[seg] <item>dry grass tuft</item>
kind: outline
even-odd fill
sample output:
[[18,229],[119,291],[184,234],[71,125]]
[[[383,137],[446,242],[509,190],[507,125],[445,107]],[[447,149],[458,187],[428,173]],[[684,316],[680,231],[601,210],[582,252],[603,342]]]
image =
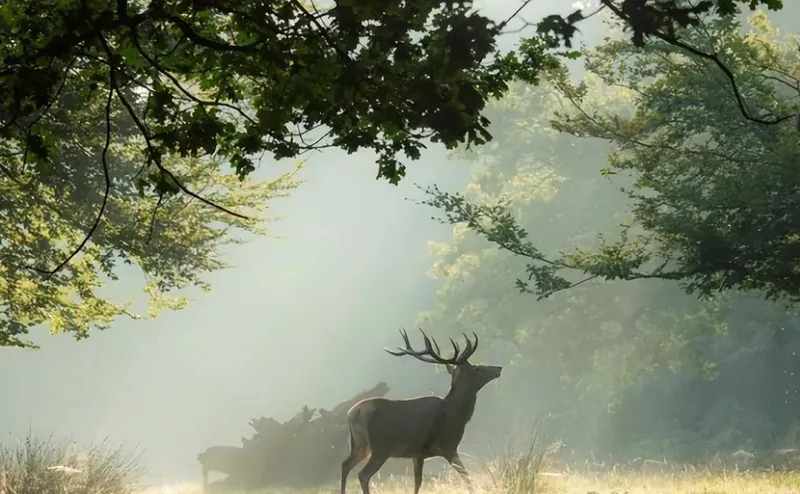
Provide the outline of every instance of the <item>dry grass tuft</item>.
[[123,449],[112,447],[104,441],[87,449],[80,449],[73,443],[55,441],[51,438],[39,439],[30,435],[17,443],[0,445],[0,494],[132,494],[137,491],[135,486],[140,472],[138,465],[138,457]]
[[488,491],[499,494],[538,494],[548,491],[548,479],[559,474],[550,473],[552,465],[550,461],[559,448],[560,444],[553,444],[547,445],[543,443],[543,437],[537,427],[533,427],[529,432],[521,444],[509,444],[505,452],[491,461],[481,463],[489,479]]

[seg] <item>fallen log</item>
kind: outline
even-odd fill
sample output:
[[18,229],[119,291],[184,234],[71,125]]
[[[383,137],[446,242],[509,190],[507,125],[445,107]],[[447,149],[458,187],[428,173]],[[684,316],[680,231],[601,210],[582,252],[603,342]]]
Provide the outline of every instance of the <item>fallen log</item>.
[[[256,432],[249,438],[241,438],[242,447],[212,447],[197,456],[203,467],[204,479],[210,471],[226,474],[226,478],[208,485],[210,490],[234,489],[256,489],[272,486],[283,486],[293,488],[316,487],[339,476],[341,460],[348,455],[348,434],[346,414],[353,405],[365,398],[385,396],[390,389],[384,381],[374,387],[338,404],[332,410],[314,409],[305,406],[293,417],[282,423],[272,418],[263,417],[251,419],[248,424]],[[207,463],[213,463],[212,468],[206,468]]]

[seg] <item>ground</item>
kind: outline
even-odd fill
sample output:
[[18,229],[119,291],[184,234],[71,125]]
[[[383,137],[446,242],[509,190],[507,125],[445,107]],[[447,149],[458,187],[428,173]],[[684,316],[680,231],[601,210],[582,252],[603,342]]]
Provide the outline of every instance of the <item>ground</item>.
[[[502,486],[488,474],[475,476],[476,484],[476,494],[685,494],[800,494],[800,473],[758,472],[723,472],[695,471],[688,469],[682,472],[620,475],[608,474],[597,476],[543,472],[537,478],[535,485]],[[419,494],[461,494],[467,492],[463,485],[455,478],[448,476],[441,478],[426,478]],[[410,494],[414,491],[411,479],[388,479],[373,483],[372,494]],[[180,484],[150,488],[141,494],[203,494],[202,485]],[[328,488],[305,492],[285,490],[264,491],[263,494],[332,494],[339,491],[333,485]],[[353,474],[348,487],[348,494],[360,494],[357,478]]]

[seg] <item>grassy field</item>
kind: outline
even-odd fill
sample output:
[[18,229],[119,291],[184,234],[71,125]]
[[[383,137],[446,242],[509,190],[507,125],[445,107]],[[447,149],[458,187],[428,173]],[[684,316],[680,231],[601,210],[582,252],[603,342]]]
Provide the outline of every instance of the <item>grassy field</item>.
[[[475,475],[476,494],[645,494],[667,493],[686,494],[800,494],[800,473],[755,472],[733,473],[689,472],[650,474],[632,474],[624,475],[608,474],[590,477],[576,474],[559,474],[543,472],[531,482],[530,478],[518,479],[517,485],[507,483],[512,479],[501,480],[488,475]],[[439,478],[426,478],[419,494],[455,494],[468,492],[456,477]],[[372,490],[373,494],[409,494],[414,491],[410,478],[374,482]],[[141,494],[202,494],[201,485],[166,485],[149,489]],[[332,486],[330,488],[311,491],[264,491],[264,494],[331,494],[339,491]],[[360,494],[355,475],[347,489],[349,494]]]
[[[740,471],[734,466],[706,469],[648,460],[627,464],[601,465],[604,473],[585,473],[598,472],[596,463],[579,465],[574,469],[550,460],[554,447],[536,448],[534,440],[521,452],[512,450],[492,461],[482,462],[475,458],[463,457],[472,476],[475,494],[646,494],[657,493],[698,494],[800,494],[800,465],[791,474],[774,471]],[[0,444],[0,494],[200,494],[204,491],[200,484],[170,484],[144,488],[140,482],[142,472],[137,453],[105,443],[80,449],[74,443],[29,437],[15,444]],[[430,472],[425,478],[420,494],[460,494],[468,492],[466,487],[449,466],[438,476],[432,462]],[[405,475],[395,477],[388,475],[372,479],[373,494],[409,494],[413,492],[413,480]],[[323,489],[299,491],[273,489],[260,494],[338,494],[338,481]],[[348,494],[360,494],[357,476],[354,471],[348,482]]]

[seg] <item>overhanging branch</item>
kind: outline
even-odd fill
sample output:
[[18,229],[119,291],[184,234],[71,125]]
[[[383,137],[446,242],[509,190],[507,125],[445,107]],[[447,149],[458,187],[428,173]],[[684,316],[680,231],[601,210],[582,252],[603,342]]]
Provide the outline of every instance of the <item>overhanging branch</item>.
[[[235,212],[213,202],[197,194],[189,189],[169,170],[163,166],[161,154],[159,150],[153,145],[151,134],[139,117],[128,100],[121,92],[115,80],[112,88],[121,104],[122,104],[145,140],[148,152],[148,157],[156,166],[160,171],[172,180],[183,193],[213,208],[235,217],[246,220],[250,219],[248,216]],[[112,60],[112,52],[108,44],[103,37],[101,38],[103,47],[109,59]]]
[[44,275],[44,279],[48,280],[62,269],[83,250],[96,231],[105,212],[110,194],[111,188],[111,182],[108,163],[108,153],[111,142],[111,106],[113,99],[114,91],[113,89],[116,85],[116,75],[115,68],[113,63],[109,63],[109,88],[105,108],[105,114],[106,130],[105,141],[101,156],[104,178],[104,192],[102,201],[96,217],[93,223],[81,242],[66,258],[53,269],[48,271],[30,266],[26,267]]
[[[764,125],[775,125],[795,117],[795,115],[786,115],[769,119],[764,119],[752,116],[747,110],[744,100],[732,71],[721,61],[716,53],[707,53],[680,40],[678,37],[666,34],[656,29],[649,29],[645,28],[642,32],[646,35],[650,35],[696,56],[712,62],[720,69],[729,81],[732,89],[739,109],[744,118],[752,122]],[[633,20],[624,12],[610,0],[601,0],[601,3],[607,7],[618,17],[624,21],[629,25],[634,25]]]

